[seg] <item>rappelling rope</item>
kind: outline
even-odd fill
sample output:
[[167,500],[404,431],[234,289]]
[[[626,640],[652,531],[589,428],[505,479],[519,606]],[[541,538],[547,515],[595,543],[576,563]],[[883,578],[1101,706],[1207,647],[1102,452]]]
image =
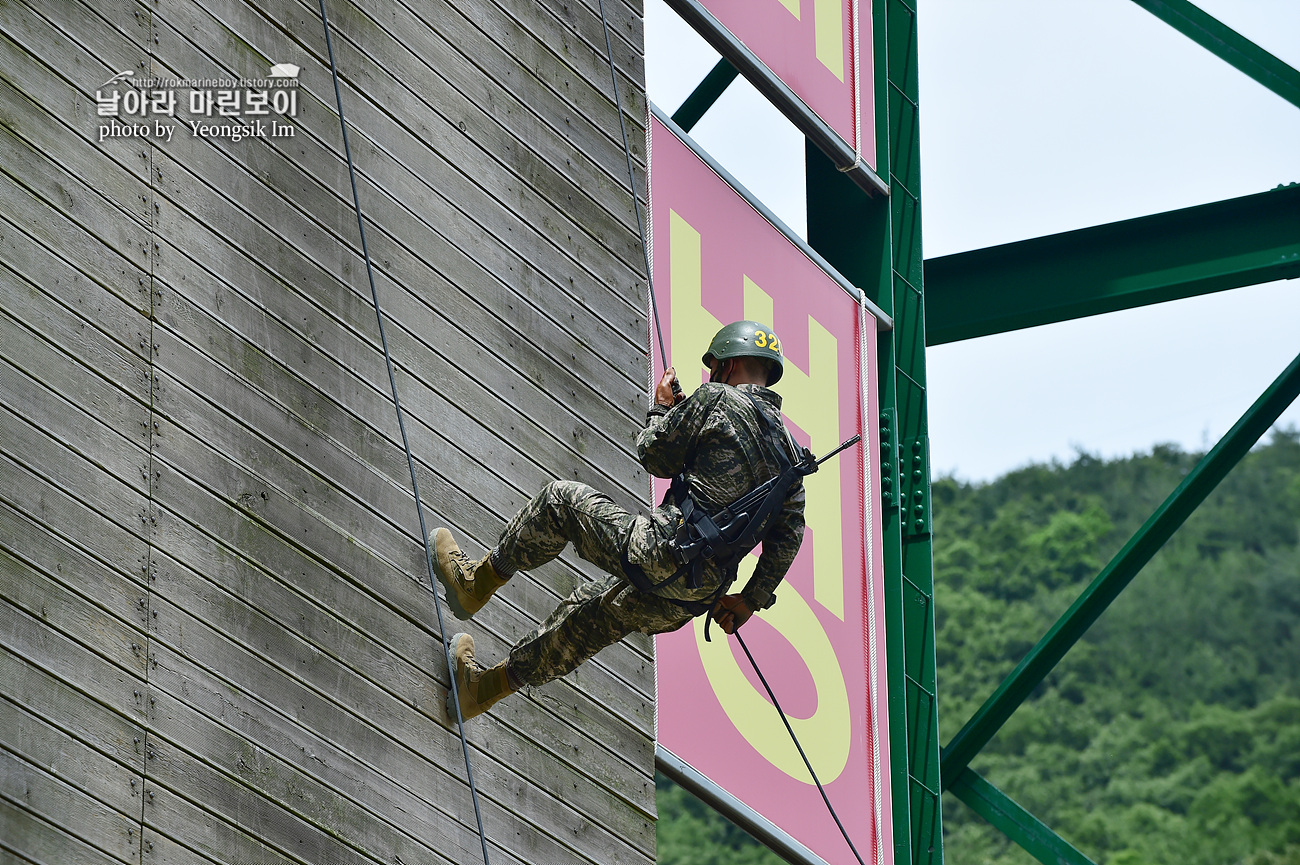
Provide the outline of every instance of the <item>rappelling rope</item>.
[[[657,335],[663,369],[669,369],[660,319],[652,280],[650,254],[638,199],[631,151],[622,110],[610,34],[603,0],[598,0],[607,51],[616,110],[618,115],[628,170],[629,181],[645,264],[652,317]],[[827,808],[859,865],[865,865],[833,807],[822,784],[818,778],[786,715],[736,627],[733,633],[766,691],[815,783]]]
[[367,275],[378,322],[379,333],[401,436],[409,469],[429,577],[429,587],[433,597],[444,656],[448,658],[451,691],[465,764],[483,855],[484,865],[489,865],[487,841],[460,707],[456,677],[442,611],[435,587],[436,581],[432,556],[424,514],[419,492],[414,460],[405,428],[402,409],[398,395],[393,366],[384,328],[384,320],[374,278],[372,263],[369,254],[353,162],[350,149],[337,69],[333,51],[329,24],[324,0],[320,0],[320,11],[325,34],[346,158]]
[[616,112],[618,116],[627,165],[629,182],[645,266],[648,292],[653,319],[655,323],[663,370],[669,369],[662,330],[659,324],[659,316],[656,297],[653,287],[652,269],[649,250],[637,192],[631,151],[621,104],[610,34],[603,0],[598,0],[611,76]]
[[739,632],[737,627],[733,633],[770,698],[816,785],[830,813],[859,865],[865,865],[833,807],[824,788],[799,742],[785,714]]

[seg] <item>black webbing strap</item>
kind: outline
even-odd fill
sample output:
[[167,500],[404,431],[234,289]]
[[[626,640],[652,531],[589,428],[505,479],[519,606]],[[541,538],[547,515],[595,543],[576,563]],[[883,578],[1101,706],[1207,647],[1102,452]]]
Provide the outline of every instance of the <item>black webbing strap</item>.
[[[778,437],[772,423],[750,392],[740,391],[750,400],[762,430],[775,446],[775,454],[780,471],[776,476],[738,499],[715,515],[700,508],[691,495],[684,474],[675,477],[665,498],[665,502],[672,496],[681,511],[683,523],[674,544],[674,554],[681,566],[671,575],[658,583],[652,581],[641,567],[631,562],[625,545],[620,557],[623,569],[630,582],[641,592],[652,593],[688,575],[688,587],[699,588],[702,584],[702,571],[706,559],[713,559],[726,572],[762,541],[796,480],[816,470],[816,463],[807,452],[797,464],[788,458],[785,435]],[[734,581],[734,577],[727,580],[707,599],[696,601],[664,598],[695,616],[710,613]],[[710,621],[706,625],[705,637],[708,641]]]

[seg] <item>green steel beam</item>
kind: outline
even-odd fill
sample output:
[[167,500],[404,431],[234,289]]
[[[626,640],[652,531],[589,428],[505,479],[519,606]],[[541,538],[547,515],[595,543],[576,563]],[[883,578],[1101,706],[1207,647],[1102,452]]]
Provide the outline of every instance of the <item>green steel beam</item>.
[[966,768],[948,788],[960,800],[1029,853],[1043,865],[1096,865],[1089,858],[1066,841],[1009,797],[973,770]]
[[900,865],[943,865],[943,849],[936,686],[933,568],[929,508],[928,418],[925,357],[925,318],[921,240],[916,11],[913,4],[900,0],[877,0],[871,5],[877,115],[875,125],[881,169],[886,169],[890,195],[871,197],[847,178],[840,165],[810,140],[806,146],[809,244],[893,318],[893,330],[878,335],[877,371],[881,452],[874,457],[882,479],[881,523],[883,538],[885,623],[893,836],[892,860]]
[[1295,106],[1300,107],[1300,72],[1186,0],[1133,0],[1139,5]]
[[1300,183],[1265,192],[1155,215],[926,260],[927,344],[934,345],[1275,280],[1300,276]]
[[672,116],[673,121],[684,131],[689,133],[693,127],[712,106],[740,73],[726,58],[722,58],[683,102]]
[[1300,356],[1296,357],[1232,428],[1195,467],[998,688],[941,752],[941,773],[945,788],[961,775],[974,757],[1139,571],[1300,393]]

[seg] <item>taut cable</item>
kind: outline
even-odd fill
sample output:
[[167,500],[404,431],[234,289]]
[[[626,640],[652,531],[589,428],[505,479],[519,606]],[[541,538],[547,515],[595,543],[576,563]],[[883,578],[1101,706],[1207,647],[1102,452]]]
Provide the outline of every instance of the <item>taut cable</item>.
[[458,688],[440,602],[437,595],[434,568],[428,533],[419,491],[414,461],[404,423],[403,412],[398,395],[393,366],[384,328],[384,320],[376,287],[371,259],[369,254],[353,162],[350,150],[337,68],[332,47],[332,40],[324,0],[320,0],[320,9],[330,63],[347,164],[368,280],[376,313],[380,337],[403,446],[409,469],[429,577],[429,588],[434,600],[444,657],[448,658],[450,683],[456,710],[456,717],[482,850],[484,865],[489,865],[488,848],[459,701]]

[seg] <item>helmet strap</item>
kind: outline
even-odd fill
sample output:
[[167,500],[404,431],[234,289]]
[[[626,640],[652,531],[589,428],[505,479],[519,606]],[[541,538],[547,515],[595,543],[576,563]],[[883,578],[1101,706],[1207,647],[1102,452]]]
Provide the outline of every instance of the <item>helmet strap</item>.
[[735,368],[735,358],[729,358],[724,361],[720,361],[711,373],[710,378],[710,383],[718,383],[727,384],[729,379]]

